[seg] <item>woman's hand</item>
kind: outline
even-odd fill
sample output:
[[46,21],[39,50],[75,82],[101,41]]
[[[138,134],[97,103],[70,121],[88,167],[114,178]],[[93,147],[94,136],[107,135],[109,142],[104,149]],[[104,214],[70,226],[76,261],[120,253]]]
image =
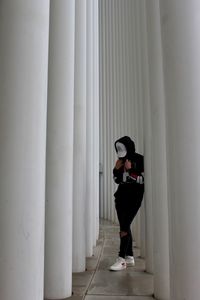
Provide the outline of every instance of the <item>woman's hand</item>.
[[124,167],[125,167],[125,170],[127,170],[131,169],[132,165],[130,160],[126,159]]
[[121,167],[125,165],[124,164],[123,160],[118,159],[116,162],[115,166],[115,170],[116,168],[117,170],[121,168]]

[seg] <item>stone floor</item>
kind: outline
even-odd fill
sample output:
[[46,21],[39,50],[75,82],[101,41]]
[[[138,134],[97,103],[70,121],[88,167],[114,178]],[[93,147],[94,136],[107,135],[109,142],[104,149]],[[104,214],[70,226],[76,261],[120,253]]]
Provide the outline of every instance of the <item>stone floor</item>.
[[101,221],[100,228],[100,234],[99,239],[95,248],[93,257],[87,259],[87,270],[83,273],[73,273],[73,296],[66,299],[71,300],[144,300],[153,300],[153,276],[145,272],[145,261],[140,256],[140,252],[138,248],[134,247],[134,255],[136,259],[136,265],[133,267],[129,267],[125,270],[117,272],[112,272],[108,270],[109,266],[114,262],[118,253],[119,243],[119,227],[116,225],[106,221]]

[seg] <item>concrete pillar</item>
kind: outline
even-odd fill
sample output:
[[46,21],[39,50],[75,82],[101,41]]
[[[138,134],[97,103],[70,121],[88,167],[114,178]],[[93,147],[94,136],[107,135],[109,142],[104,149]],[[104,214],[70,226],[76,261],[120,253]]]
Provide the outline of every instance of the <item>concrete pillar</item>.
[[145,0],[138,0],[136,3],[136,19],[138,26],[138,38],[139,50],[141,62],[141,75],[140,79],[142,83],[141,97],[143,102],[144,128],[144,152],[145,174],[145,193],[144,197],[145,203],[146,220],[145,224],[146,226],[145,230],[146,236],[146,249],[145,253],[146,263],[146,270],[151,273],[153,273],[154,266],[153,257],[153,221],[152,194],[152,151],[151,147],[152,141],[151,118],[151,110],[149,94],[149,77],[148,64],[147,41],[146,14],[145,7]]
[[[138,18],[138,4],[136,1],[132,1],[130,11],[131,9],[132,19],[133,19],[132,24],[131,38],[132,40],[133,61],[132,66],[133,70],[132,72],[133,76],[132,76],[132,80],[133,92],[132,90],[133,97],[132,102],[133,100],[133,109],[131,110],[133,121],[134,127],[133,125],[134,139],[136,146],[136,151],[141,152],[141,144],[140,140],[143,138],[140,135],[140,128],[139,124],[140,124],[141,111],[140,109],[142,101],[143,100],[141,94],[142,90],[141,83],[141,57],[140,40],[140,36]],[[137,248],[141,246],[141,222],[140,211],[139,211],[132,225],[134,236]]]
[[86,250],[87,256],[91,256],[93,252],[93,246],[95,246],[99,233],[99,73],[99,42],[98,7],[98,0],[87,0],[87,172],[86,176],[87,198],[86,202],[87,210],[86,226],[87,230],[86,239]]
[[98,12],[98,0],[93,1],[93,49],[94,53],[93,58],[94,58],[93,63],[93,70],[94,74],[93,79],[94,83],[93,84],[94,88],[93,90],[94,112],[93,111],[94,119],[94,157],[95,155],[93,168],[94,168],[94,188],[95,210],[95,222],[94,241],[94,245],[96,245],[96,242],[98,238],[99,232],[99,41],[99,35]]
[[132,224],[132,228],[134,239],[136,243],[136,247],[140,248],[141,246],[141,221],[140,210],[139,210]]
[[166,151],[166,135],[165,112],[163,76],[162,50],[161,41],[160,15],[159,2],[155,1],[150,2],[146,1],[147,16],[148,50],[149,76],[150,86],[149,84],[151,112],[152,138],[152,149],[152,205],[154,218],[153,221],[153,230],[155,238],[154,243],[154,294],[156,299],[168,300],[170,299],[169,280],[169,247],[168,208],[167,185],[167,174]]
[[199,200],[200,188],[199,179],[200,161],[199,157],[200,149],[200,137],[199,133],[200,123],[200,103],[199,99],[200,89],[199,81],[200,75],[200,34],[199,30],[200,26],[200,4],[198,0],[185,1],[176,1],[160,1],[161,18],[162,40],[166,101],[167,145],[168,184],[169,208],[169,216],[170,234],[169,238],[170,244],[170,264],[171,294],[170,299],[177,300],[185,299],[194,300],[199,298],[200,259],[199,258],[200,236],[200,209]]
[[1,143],[0,152],[1,165],[0,170],[0,298],[6,300],[16,299],[43,300],[44,255],[44,215],[45,193],[45,170],[46,134],[47,85],[48,53],[49,11],[49,0],[19,1],[2,0],[0,7],[0,38],[1,42],[0,53],[0,136]]
[[144,200],[143,200],[140,210],[140,223],[141,237],[141,241],[140,256],[143,258],[145,258],[146,254],[146,219],[145,204]]
[[93,50],[92,45],[93,41],[92,28],[92,16],[93,12],[92,5],[93,0],[87,0],[87,24],[86,22],[87,30],[87,48],[86,59],[87,63],[86,78],[87,76],[86,85],[86,103],[87,107],[86,114],[87,118],[86,123],[86,164],[87,168],[86,177],[86,209],[87,213],[86,224],[86,257],[92,256],[93,252],[94,232],[94,218],[93,213],[94,213],[93,209],[94,205],[93,200],[94,202],[93,195],[93,187],[91,183],[93,182],[93,172],[92,174],[93,166],[93,107],[93,87],[92,83],[93,77],[93,70],[92,66],[93,58]]
[[101,218],[105,217],[104,214],[104,191],[103,178],[104,174],[103,165],[104,153],[103,153],[101,145],[103,145],[104,137],[103,130],[103,121],[102,117],[103,113],[103,103],[102,99],[103,95],[103,81],[101,77],[101,75],[103,71],[103,63],[104,59],[103,48],[102,46],[104,41],[103,38],[103,27],[104,23],[102,17],[103,19],[103,15],[101,6],[99,4],[99,10],[98,8],[99,13],[98,18],[99,16],[99,123],[100,129],[99,142],[100,146],[99,159],[100,177],[99,184],[99,190],[100,212],[100,216]]
[[86,231],[85,231],[86,215],[85,205],[86,199],[86,158],[86,0],[76,0],[75,5],[75,74],[74,105],[74,146],[73,183],[73,271],[78,272],[85,271],[86,244]]
[[[105,29],[104,36],[105,66],[104,64],[105,74],[105,78],[104,87],[105,91],[104,100],[104,122],[105,130],[104,132],[105,144],[107,149],[107,153],[105,154],[104,165],[104,185],[105,193],[104,191],[105,209],[106,214],[105,216],[107,220],[112,220],[112,206],[111,201],[113,201],[111,188],[113,180],[111,171],[113,167],[113,164],[111,164],[111,158],[113,149],[111,139],[111,126],[110,124],[112,119],[111,115],[110,106],[110,101],[108,100],[110,97],[110,93],[112,88],[110,74],[111,74],[111,70],[110,61],[111,63],[110,54],[110,48],[111,44],[110,43],[111,39],[110,34],[111,30],[109,21],[111,17],[111,12],[110,8],[112,2],[103,0],[101,4],[102,6],[102,10],[104,14]],[[109,128],[109,130],[105,129]]]
[[[147,66],[145,58],[142,57],[146,55],[144,50],[145,44],[143,45],[142,35],[143,37],[142,26],[145,21],[144,9],[143,6],[144,0],[138,0],[138,4],[136,2],[136,10],[135,8],[136,15],[135,22],[137,23],[135,27],[136,35],[137,40],[135,45],[137,57],[136,58],[137,64],[138,66],[136,72],[136,78],[137,76],[136,84],[138,91],[138,95],[136,100],[137,102],[137,111],[135,112],[137,115],[138,140],[137,151],[144,155],[144,132],[143,128],[144,124],[143,111],[143,100],[148,92],[148,90],[145,85],[146,79],[145,80]],[[137,217],[138,219],[138,245],[140,248],[140,256],[144,258],[146,250],[146,218],[145,203],[144,198]],[[137,5],[140,3],[141,7],[138,7],[139,11],[138,13],[137,9]],[[145,40],[145,35],[144,38]],[[146,178],[146,173],[145,176]]]
[[62,299],[71,296],[72,276],[72,203],[73,157],[73,127],[74,95],[74,31],[75,1],[69,1],[61,0],[59,1],[51,1],[50,10],[50,31],[49,54],[49,72],[48,95],[48,111],[47,134],[47,156],[46,179],[46,230],[45,253],[45,298],[50,299]]

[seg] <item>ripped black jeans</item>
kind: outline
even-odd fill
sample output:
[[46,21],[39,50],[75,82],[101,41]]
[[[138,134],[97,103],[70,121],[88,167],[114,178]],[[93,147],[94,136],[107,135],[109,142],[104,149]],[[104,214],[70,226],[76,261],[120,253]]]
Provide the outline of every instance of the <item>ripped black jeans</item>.
[[[120,226],[120,248],[119,255],[120,257],[125,258],[125,256],[134,256],[133,251],[133,242],[131,230],[131,224],[137,213],[141,205],[142,201],[142,197],[137,197],[137,199],[133,199],[129,200],[120,198],[116,198],[115,201],[115,206]],[[126,235],[122,236],[121,237],[121,232],[127,233]]]

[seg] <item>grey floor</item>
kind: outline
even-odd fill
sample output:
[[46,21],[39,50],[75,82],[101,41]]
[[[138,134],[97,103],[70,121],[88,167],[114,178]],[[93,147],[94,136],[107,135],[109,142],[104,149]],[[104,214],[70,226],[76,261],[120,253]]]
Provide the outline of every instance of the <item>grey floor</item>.
[[118,253],[119,243],[119,227],[116,225],[106,221],[101,221],[100,228],[100,236],[97,245],[94,250],[94,256],[90,258],[87,258],[87,271],[83,273],[73,273],[73,296],[66,299],[71,300],[143,300],[153,300],[153,276],[145,272],[145,261],[140,258],[140,253],[139,249],[134,247],[134,255],[136,259],[136,265],[133,267],[129,267],[125,270],[116,272],[112,272],[108,270],[109,266],[114,263]]

